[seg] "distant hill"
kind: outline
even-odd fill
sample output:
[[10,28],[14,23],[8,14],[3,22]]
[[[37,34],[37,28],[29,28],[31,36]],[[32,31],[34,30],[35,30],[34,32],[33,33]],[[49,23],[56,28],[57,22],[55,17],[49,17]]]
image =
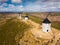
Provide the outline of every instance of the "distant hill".
[[[24,12],[22,15],[33,15],[37,17],[39,17],[43,19],[45,19],[48,14],[49,14],[48,18],[50,19],[48,20],[55,21],[60,21],[60,12],[51,12],[50,14],[47,12]],[[19,13],[13,13],[9,12],[11,13],[0,13],[0,19],[1,17],[8,18],[15,17],[19,17]],[[26,13],[27,14],[25,14],[25,13]]]
[[[51,12],[48,17],[50,19],[48,20],[55,21],[60,21],[60,12]],[[37,12],[39,13],[36,12],[34,13],[29,13],[27,14],[31,15],[42,18],[43,19],[45,19],[48,14],[48,12],[41,12],[43,13]]]

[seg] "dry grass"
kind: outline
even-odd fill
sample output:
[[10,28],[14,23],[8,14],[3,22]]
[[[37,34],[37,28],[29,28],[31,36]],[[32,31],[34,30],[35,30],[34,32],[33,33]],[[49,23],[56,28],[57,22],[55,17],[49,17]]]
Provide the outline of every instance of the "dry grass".
[[[19,35],[19,38],[21,38],[26,30],[26,29],[30,28],[28,27],[30,26],[20,20],[19,20],[15,18],[11,18],[13,19],[8,19],[5,21],[3,21],[4,24],[0,23],[1,24],[0,27],[0,45],[17,45],[15,40],[15,36]],[[6,22],[7,23],[5,23],[5,22]],[[5,43],[4,44],[4,42],[5,42]]]

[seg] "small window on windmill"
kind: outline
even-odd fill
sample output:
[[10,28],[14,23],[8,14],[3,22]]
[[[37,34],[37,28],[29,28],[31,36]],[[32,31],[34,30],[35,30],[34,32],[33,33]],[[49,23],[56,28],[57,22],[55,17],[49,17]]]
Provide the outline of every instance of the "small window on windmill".
[[48,33],[48,30],[47,31]]

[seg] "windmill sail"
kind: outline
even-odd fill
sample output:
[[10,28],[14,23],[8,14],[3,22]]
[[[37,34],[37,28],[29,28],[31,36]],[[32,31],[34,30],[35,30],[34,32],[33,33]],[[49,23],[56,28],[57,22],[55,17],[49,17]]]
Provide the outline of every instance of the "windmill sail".
[[50,12],[49,12],[46,17],[47,19],[48,17],[51,13],[52,12]]

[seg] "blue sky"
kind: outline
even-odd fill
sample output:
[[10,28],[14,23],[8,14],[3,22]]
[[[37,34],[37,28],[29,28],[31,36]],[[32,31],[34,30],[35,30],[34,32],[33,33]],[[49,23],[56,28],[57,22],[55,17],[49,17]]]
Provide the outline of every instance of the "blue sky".
[[22,11],[27,12],[60,12],[60,0],[0,0],[0,12],[20,12]]

